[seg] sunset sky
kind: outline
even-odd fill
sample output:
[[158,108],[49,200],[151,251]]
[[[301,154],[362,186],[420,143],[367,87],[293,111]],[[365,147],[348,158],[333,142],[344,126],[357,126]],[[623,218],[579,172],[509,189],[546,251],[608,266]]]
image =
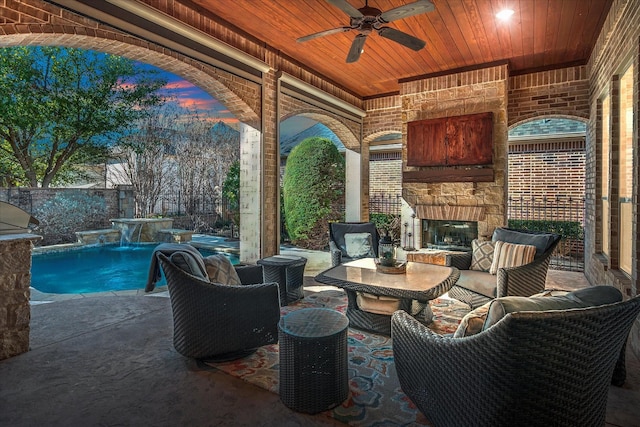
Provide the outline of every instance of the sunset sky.
[[[175,97],[179,106],[192,110],[209,113],[216,121],[222,121],[237,129],[238,120],[226,107],[217,100],[198,87],[176,75],[145,64],[145,66],[161,71],[161,77],[165,79],[169,82],[165,87],[169,95]],[[300,117],[294,117],[283,122],[281,128],[281,140],[294,135],[312,126],[318,122]]]

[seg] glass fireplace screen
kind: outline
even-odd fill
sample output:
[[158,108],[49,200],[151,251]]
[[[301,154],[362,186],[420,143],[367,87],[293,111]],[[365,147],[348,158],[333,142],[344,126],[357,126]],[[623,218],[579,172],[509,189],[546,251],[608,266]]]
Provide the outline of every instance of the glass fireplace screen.
[[471,221],[428,220],[423,218],[422,223],[422,247],[447,250],[470,251],[472,241],[478,237],[477,222]]

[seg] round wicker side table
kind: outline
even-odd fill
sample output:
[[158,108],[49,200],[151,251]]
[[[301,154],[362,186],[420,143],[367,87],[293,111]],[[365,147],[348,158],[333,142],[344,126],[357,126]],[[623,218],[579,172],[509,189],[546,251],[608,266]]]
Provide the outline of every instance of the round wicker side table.
[[323,308],[306,308],[289,313],[282,317],[279,323],[279,393],[281,401],[288,407],[296,411],[312,414],[328,410],[340,404],[347,398],[349,390],[348,382],[347,333],[349,322],[346,316],[336,311]]

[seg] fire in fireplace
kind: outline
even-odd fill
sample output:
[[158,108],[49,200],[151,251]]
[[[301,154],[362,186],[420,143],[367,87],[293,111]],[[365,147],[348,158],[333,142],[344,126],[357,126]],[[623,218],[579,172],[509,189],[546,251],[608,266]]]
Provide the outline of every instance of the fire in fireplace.
[[427,248],[462,251],[471,251],[471,241],[476,239],[478,235],[477,221],[460,221],[436,220],[422,219],[422,247]]

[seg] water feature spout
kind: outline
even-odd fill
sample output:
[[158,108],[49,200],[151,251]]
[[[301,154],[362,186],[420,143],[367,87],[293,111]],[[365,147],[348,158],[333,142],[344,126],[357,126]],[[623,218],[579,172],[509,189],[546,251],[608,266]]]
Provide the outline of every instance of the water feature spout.
[[121,229],[121,233],[120,246],[125,247],[130,246],[133,242],[133,238],[136,228],[138,228],[138,234],[136,243],[139,244],[140,242],[140,236],[142,228],[142,224],[137,223],[133,222],[134,223],[123,223],[123,227]]

